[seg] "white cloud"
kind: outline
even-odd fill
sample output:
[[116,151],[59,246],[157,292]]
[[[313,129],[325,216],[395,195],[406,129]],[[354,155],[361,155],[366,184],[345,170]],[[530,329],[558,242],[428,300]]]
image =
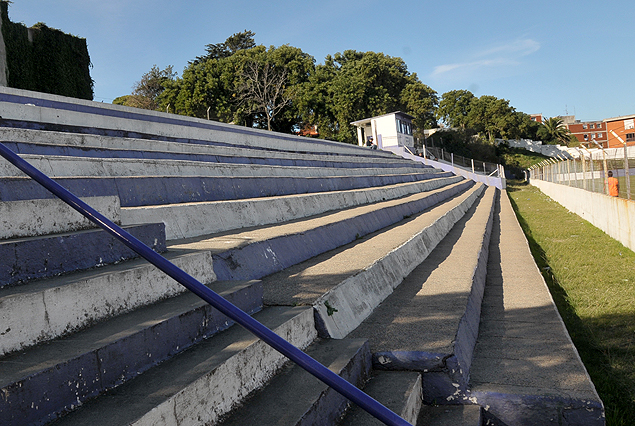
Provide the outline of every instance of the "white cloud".
[[468,56],[465,61],[439,65],[435,67],[431,75],[433,77],[447,79],[473,79],[480,75],[493,72],[498,75],[504,70],[508,70],[522,65],[522,58],[532,54],[540,49],[540,43],[531,39],[521,39],[506,43],[487,47],[480,51],[475,52]]

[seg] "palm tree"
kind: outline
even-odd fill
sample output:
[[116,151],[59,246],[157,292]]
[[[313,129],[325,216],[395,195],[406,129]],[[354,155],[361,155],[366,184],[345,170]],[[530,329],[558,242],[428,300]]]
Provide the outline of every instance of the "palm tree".
[[536,134],[545,142],[551,144],[560,143],[567,146],[571,140],[571,133],[568,128],[564,124],[563,119],[559,117],[553,117],[545,120]]

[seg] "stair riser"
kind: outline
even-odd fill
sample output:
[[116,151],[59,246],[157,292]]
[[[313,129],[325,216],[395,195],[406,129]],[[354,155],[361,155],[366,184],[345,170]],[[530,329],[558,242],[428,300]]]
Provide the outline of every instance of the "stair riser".
[[[144,264],[135,268],[107,274],[101,274],[84,279],[74,279],[71,283],[38,292],[8,296],[0,299],[0,322],[3,334],[0,340],[0,355],[23,349],[29,346],[64,335],[95,322],[183,292],[185,288],[151,265]],[[202,252],[174,259],[175,265],[187,272],[203,283],[208,284],[216,280],[210,252]]]
[[[333,425],[338,423],[345,411],[349,402],[346,398],[329,386],[320,396],[318,400],[296,424],[298,426]],[[370,377],[372,363],[370,349],[367,341],[344,368],[338,372],[340,376],[360,389]]]
[[[55,178],[58,183],[80,197],[110,196],[118,195],[122,207],[131,207],[198,202],[220,201],[336,191],[343,191],[421,181],[433,178],[450,177],[451,173],[434,173],[416,174],[372,176],[324,177],[299,178],[293,177],[202,177],[198,176],[186,177],[167,176],[155,177],[99,177]],[[48,198],[54,196],[45,190],[38,188],[38,184],[29,179],[9,178],[0,178],[0,198],[6,201],[19,201],[42,198]]]
[[387,188],[371,188],[355,191],[310,194],[279,198],[266,198],[220,202],[155,206],[121,209],[122,223],[147,223],[161,221],[166,224],[166,238],[170,240],[193,237],[246,227],[270,224],[317,215],[328,211],[357,206],[368,203],[397,198],[415,193],[429,191],[462,181],[460,176],[442,179],[435,179]]
[[342,246],[368,234],[398,222],[409,216],[420,212],[451,197],[464,191],[473,184],[469,181],[460,184],[418,200],[389,207],[308,231],[257,243],[250,244],[243,248],[214,256],[215,272],[219,280],[241,279],[257,279],[281,270],[332,249]]
[[[0,424],[17,426],[27,423],[41,424],[74,407],[82,402],[122,383],[201,340],[228,328],[234,322],[202,301],[197,308],[160,322],[152,326],[67,362],[37,373],[21,381],[4,386],[2,390],[5,396],[0,403]],[[262,308],[262,284],[254,281],[250,286],[242,288],[238,291],[224,295],[226,299],[244,311],[251,314]]]
[[[93,230],[75,233],[45,236],[18,240],[9,240],[0,242],[0,258],[2,262],[0,266],[0,287],[53,276],[100,266],[138,257],[135,251],[128,248],[109,234],[102,230]],[[127,231],[157,252],[166,252],[165,239],[165,231],[163,223],[155,223],[127,227]]]
[[267,156],[263,153],[256,157],[247,157],[242,154],[238,154],[233,156],[227,155],[201,154],[174,152],[149,151],[112,149],[107,149],[92,147],[77,147],[65,145],[56,145],[36,144],[17,142],[3,142],[3,144],[16,153],[23,155],[66,156],[96,158],[115,158],[194,161],[212,163],[255,164],[271,166],[294,167],[361,168],[374,167],[388,170],[402,165],[398,162],[348,161],[341,159],[339,161],[333,160],[303,159],[295,157],[284,158]]
[[[24,201],[0,202],[0,240],[12,238],[30,237],[56,233],[70,232],[94,228],[97,226],[59,199],[33,199]],[[83,198],[81,199],[113,222],[120,223],[120,208],[118,196],[102,197]]]

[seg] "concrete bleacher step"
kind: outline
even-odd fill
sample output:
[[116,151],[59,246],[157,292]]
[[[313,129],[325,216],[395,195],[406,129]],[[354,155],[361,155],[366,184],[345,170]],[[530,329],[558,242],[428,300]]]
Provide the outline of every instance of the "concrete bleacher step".
[[[79,197],[118,196],[122,207],[129,207],[244,199],[336,191],[343,191],[423,181],[428,179],[450,177],[452,173],[418,174],[411,173],[398,175],[303,177],[232,177],[178,176],[78,177],[57,177],[55,181]],[[10,177],[0,178],[0,197],[6,201],[16,201],[28,199],[45,198],[48,194],[35,182],[28,178]]]
[[[184,287],[144,260],[137,259],[90,270],[32,282],[18,286],[0,288],[0,355],[16,351],[67,334],[96,322],[178,294],[185,291]],[[172,250],[163,256],[204,284],[209,284],[215,281],[211,252],[197,252],[189,253],[177,250]]]
[[469,181],[464,182],[425,193],[417,194],[395,200],[386,201],[342,210],[327,214],[272,226],[193,239],[182,242],[175,241],[170,247],[185,249],[208,250],[213,251],[214,269],[217,279],[257,279],[288,267],[361,238],[368,234],[397,223],[405,218],[448,200],[473,186]]
[[121,211],[122,223],[129,224],[160,221],[166,224],[166,238],[170,240],[201,236],[241,228],[259,226],[279,223],[321,214],[326,212],[394,199],[424,192],[430,192],[447,186],[446,190],[452,190],[456,185],[467,184],[461,177],[454,176],[416,182],[344,191],[335,191],[237,200],[159,205],[155,206],[125,207]]
[[[137,253],[128,248],[102,229],[92,229],[39,236],[17,238],[0,241],[0,288],[67,273],[106,265],[138,257]],[[125,226],[124,229],[155,251],[160,253],[166,251],[164,223],[152,223]]]
[[483,186],[477,185],[451,199],[384,229],[375,232],[339,248],[322,254],[263,278],[266,305],[312,305],[318,314],[321,335],[327,337],[344,338],[371,313],[434,248],[452,226],[461,218],[483,191]]
[[[417,372],[403,371],[390,371],[372,371],[370,380],[363,387],[364,392],[411,424],[416,426],[418,417],[422,407],[422,393],[421,374]],[[342,420],[337,424],[341,426],[381,426],[383,423],[352,403]],[[423,426],[429,423],[418,423]]]
[[[346,410],[348,400],[298,366],[292,364],[286,366],[268,385],[257,391],[239,407],[218,424],[224,426],[267,425],[335,425]],[[370,352],[366,341],[362,339],[332,340],[318,341],[307,348],[306,353],[351,383],[359,387],[368,379],[371,366]]]
[[[3,391],[3,397],[0,401],[0,425],[40,424],[76,407],[85,401],[121,384],[193,345],[231,326],[232,321],[190,292],[105,321],[83,331],[7,356],[0,358],[0,387]],[[258,281],[246,282],[216,282],[209,287],[247,313],[258,312],[262,306],[262,286]]]
[[[228,329],[195,345],[96,399],[86,402],[79,408],[58,420],[54,425],[102,425],[113,426],[133,424],[155,424],[168,425],[197,424],[214,424],[222,417],[238,406],[250,393],[264,385],[284,366],[286,358],[240,327],[233,326]],[[304,349],[317,338],[312,310],[300,307],[271,307],[253,315],[256,319],[296,346]]]
[[[61,200],[48,198],[46,199],[31,199],[19,201],[0,201],[0,240],[15,238],[28,237],[76,231],[97,227],[91,222]],[[85,197],[81,199],[94,208],[107,218],[116,223],[120,224],[120,206],[118,197],[112,196],[110,197]]]
[[489,187],[483,195],[443,238],[428,257],[407,276],[404,281],[349,337],[369,338],[373,355],[374,368],[390,370],[411,370],[423,372],[423,400],[429,403],[442,401],[453,403],[466,400],[467,383],[475,344],[478,331],[493,217],[493,206],[497,193],[495,188]]

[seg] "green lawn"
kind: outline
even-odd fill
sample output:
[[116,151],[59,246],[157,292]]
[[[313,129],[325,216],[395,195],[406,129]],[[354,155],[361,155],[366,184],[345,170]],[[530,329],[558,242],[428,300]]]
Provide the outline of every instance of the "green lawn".
[[545,278],[564,321],[588,371],[606,407],[607,425],[635,425],[635,253],[576,215],[568,211],[535,188],[524,183],[508,181],[507,190],[519,220],[528,239],[535,259]]

